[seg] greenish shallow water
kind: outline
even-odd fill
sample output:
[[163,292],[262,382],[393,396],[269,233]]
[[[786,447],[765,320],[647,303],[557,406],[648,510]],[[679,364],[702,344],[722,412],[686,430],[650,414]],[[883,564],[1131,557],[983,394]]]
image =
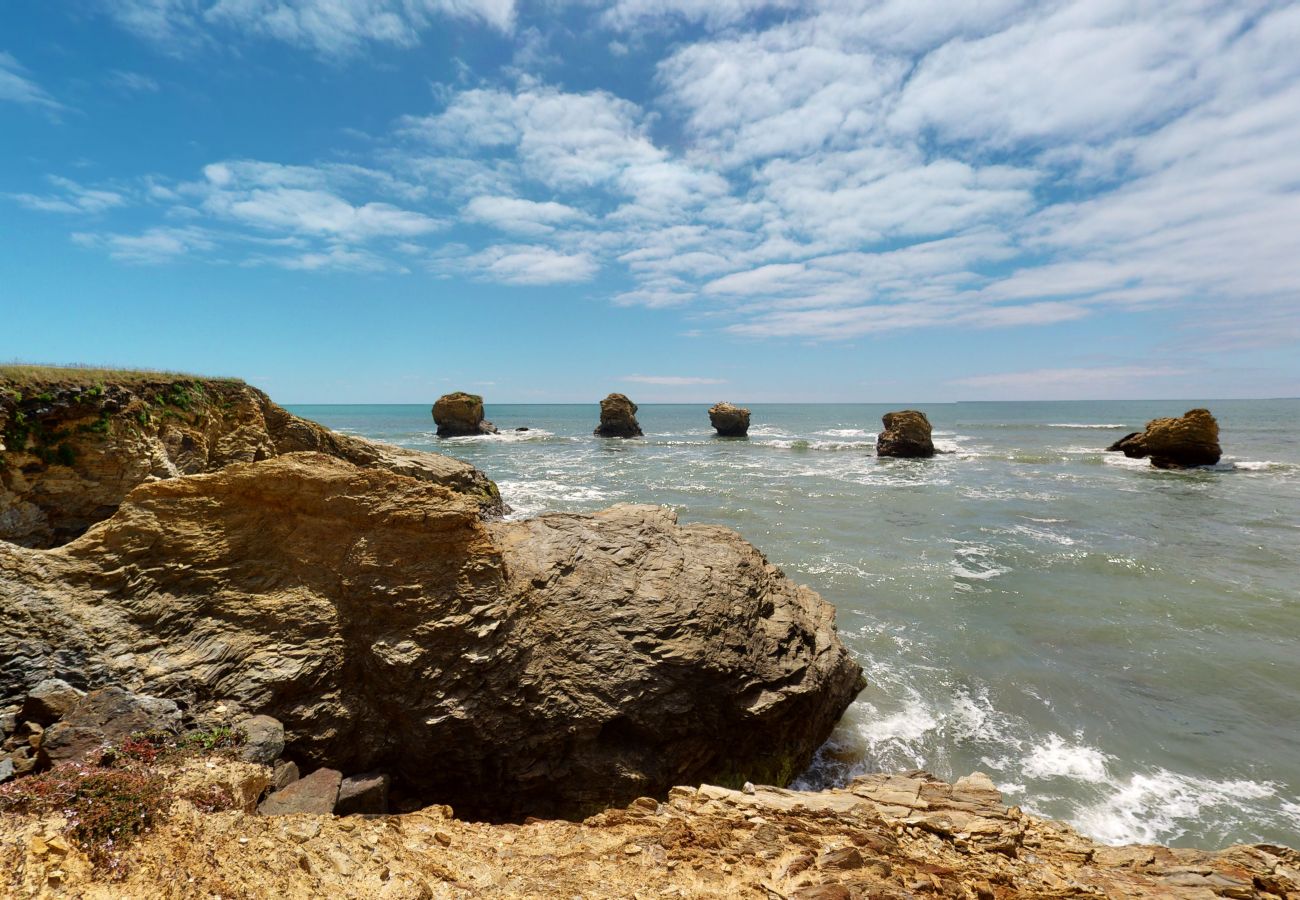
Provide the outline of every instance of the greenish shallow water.
[[[480,438],[436,439],[428,406],[298,406],[294,411],[340,431],[464,458],[495,478],[518,517],[546,510],[593,510],[624,500],[672,505],[686,521],[722,522],[739,530],[787,572],[837,605],[841,633],[871,681],[802,782],[809,786],[840,782],[859,772],[922,767],[948,779],[978,769],[990,774],[1014,804],[1071,822],[1097,839],[1211,846],[1258,840],[1300,845],[1300,490],[1300,400],[1254,401],[971,403],[926,406],[944,454],[930,461],[881,460],[873,455],[883,405],[755,405],[749,440],[714,439],[704,406],[642,405],[643,441],[594,439],[596,405],[489,405],[488,417],[504,430],[526,425],[533,430]],[[1169,473],[1100,449],[1155,416],[1177,414],[1195,405],[1208,405],[1220,419],[1226,458],[1214,469]]]

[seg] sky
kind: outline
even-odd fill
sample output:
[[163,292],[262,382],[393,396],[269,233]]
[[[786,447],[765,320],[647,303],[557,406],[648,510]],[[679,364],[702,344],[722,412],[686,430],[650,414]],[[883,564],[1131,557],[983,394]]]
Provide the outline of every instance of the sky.
[[839,402],[1300,396],[1300,2],[1186,0],[612,0],[9,0],[0,7],[0,361],[104,364],[244,377],[283,402],[429,402],[449,389],[475,390],[491,402],[590,402],[618,390],[641,402]]

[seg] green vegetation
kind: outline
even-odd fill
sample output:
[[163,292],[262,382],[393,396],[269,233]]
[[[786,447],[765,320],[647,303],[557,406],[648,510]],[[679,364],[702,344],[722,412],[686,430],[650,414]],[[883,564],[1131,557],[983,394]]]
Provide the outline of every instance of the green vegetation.
[[57,814],[67,818],[66,834],[99,869],[118,870],[120,863],[117,853],[164,818],[176,799],[186,800],[205,813],[233,809],[236,801],[227,789],[215,784],[176,794],[157,764],[186,757],[229,752],[244,742],[244,734],[226,725],[181,735],[159,729],[132,734],[118,746],[105,751],[98,765],[66,763],[40,774],[25,776],[0,787],[0,814]]
[[243,384],[242,380],[225,377],[207,378],[193,374],[159,370],[118,369],[78,365],[60,366],[19,364],[0,364],[0,384],[12,390],[40,391],[51,386],[88,387],[94,396],[102,394],[107,384],[130,386],[159,382],[180,381],[195,383],[206,381]]

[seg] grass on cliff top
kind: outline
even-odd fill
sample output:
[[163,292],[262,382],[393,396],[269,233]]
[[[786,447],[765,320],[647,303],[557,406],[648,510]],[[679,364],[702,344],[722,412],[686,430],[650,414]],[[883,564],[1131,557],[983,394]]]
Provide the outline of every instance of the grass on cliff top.
[[211,377],[173,371],[140,369],[121,369],[74,365],[59,366],[10,363],[0,365],[0,383],[19,390],[52,384],[91,387],[97,384],[113,384],[132,385],[163,381],[211,381],[243,384],[241,379],[222,377]]

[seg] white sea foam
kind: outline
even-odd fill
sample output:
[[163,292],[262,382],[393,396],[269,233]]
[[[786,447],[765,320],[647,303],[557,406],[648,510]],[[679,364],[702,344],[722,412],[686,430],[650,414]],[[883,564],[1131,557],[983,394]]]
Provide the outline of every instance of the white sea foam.
[[1023,774],[1031,778],[1042,779],[1062,777],[1094,783],[1107,781],[1107,756],[1098,749],[1081,744],[1070,744],[1057,734],[1050,734],[1045,743],[1034,746],[1022,762],[1021,769]]
[[1202,820],[1210,810],[1215,810],[1217,819],[1237,817],[1250,821],[1261,813],[1252,802],[1274,797],[1278,791],[1275,785],[1245,780],[1218,781],[1194,777],[1159,769],[1150,774],[1135,774],[1098,802],[1082,808],[1070,819],[1080,830],[1097,840],[1110,844],[1149,843],[1168,843],[1186,833],[1188,827]]
[[1017,525],[1010,528],[1011,532],[1024,535],[1038,541],[1057,544],[1063,546],[1073,546],[1077,542],[1072,538],[1045,529],[1035,528],[1025,525]]
[[552,432],[538,428],[525,431],[518,431],[513,429],[494,434],[471,435],[451,437],[444,440],[450,443],[470,443],[477,442],[500,443],[517,443],[535,441],[542,441],[556,437]]
[[1098,429],[1113,430],[1127,428],[1130,427],[1126,424],[1106,423],[1100,424],[1080,423],[1051,423],[1046,427],[1073,429]]
[[859,428],[842,428],[838,429],[828,429],[815,432],[815,434],[831,437],[856,437],[874,440],[877,436],[877,432]]
[[563,507],[567,504],[604,501],[610,498],[606,492],[594,487],[578,485],[547,479],[515,481],[504,480],[497,483],[503,499],[512,509],[509,519],[525,518],[545,511]]
[[957,547],[954,551],[956,558],[949,563],[952,574],[960,578],[983,581],[993,579],[1012,570],[994,563],[995,550],[991,546],[983,544],[964,544]]

